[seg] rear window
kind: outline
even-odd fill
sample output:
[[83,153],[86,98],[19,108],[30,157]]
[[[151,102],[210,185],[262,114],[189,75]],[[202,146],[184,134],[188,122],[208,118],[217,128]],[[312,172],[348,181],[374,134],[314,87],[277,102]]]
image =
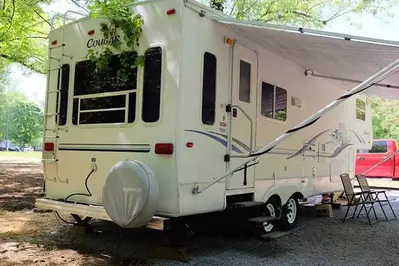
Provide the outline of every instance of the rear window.
[[112,56],[107,68],[104,70],[96,70],[94,62],[88,60],[77,63],[75,70],[75,78],[73,104],[73,116],[72,121],[74,125],[81,124],[98,124],[121,123],[132,123],[135,119],[136,102],[137,68],[133,67],[137,57],[137,53],[133,52],[124,52],[123,56],[117,55]]
[[64,126],[66,124],[67,118],[68,99],[69,83],[70,71],[70,67],[67,63],[62,66],[62,69],[58,70],[58,74],[57,85],[59,92],[58,94],[57,92],[56,109],[56,113],[60,113],[58,114],[60,115],[56,116],[56,120],[60,126]]
[[356,152],[361,153],[386,153],[388,149],[387,145],[388,146],[386,141],[374,141],[370,150],[364,149],[360,149]]
[[149,123],[157,122],[159,120],[160,116],[161,90],[162,64],[162,49],[159,47],[154,47],[148,49],[145,54],[144,72],[143,83],[143,95],[142,118],[143,121]]

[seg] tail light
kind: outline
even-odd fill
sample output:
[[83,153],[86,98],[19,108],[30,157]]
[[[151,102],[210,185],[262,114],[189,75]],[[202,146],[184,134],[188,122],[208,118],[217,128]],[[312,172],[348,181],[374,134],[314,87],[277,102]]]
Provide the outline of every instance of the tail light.
[[54,143],[52,142],[45,142],[44,145],[44,151],[47,152],[53,152],[54,150]]
[[155,146],[155,153],[158,154],[173,154],[173,144],[169,143],[156,143]]

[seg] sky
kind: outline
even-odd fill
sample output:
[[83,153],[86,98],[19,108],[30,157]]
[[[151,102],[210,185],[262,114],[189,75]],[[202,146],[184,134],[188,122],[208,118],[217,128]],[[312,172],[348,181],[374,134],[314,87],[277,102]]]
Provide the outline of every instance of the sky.
[[[369,14],[365,14],[361,16],[351,16],[351,19],[361,23],[362,27],[348,25],[348,22],[343,18],[339,18],[335,20],[323,30],[360,36],[399,41],[399,32],[397,29],[397,25],[399,25],[399,5],[392,10],[395,18],[389,19],[389,24]],[[46,79],[45,75],[35,74],[26,75],[20,68],[14,68],[11,77],[13,84],[31,100],[43,105],[45,96],[46,83]],[[47,8],[47,11],[52,12],[56,10],[58,11],[77,10],[77,8],[73,5],[64,0],[56,0],[52,5]]]

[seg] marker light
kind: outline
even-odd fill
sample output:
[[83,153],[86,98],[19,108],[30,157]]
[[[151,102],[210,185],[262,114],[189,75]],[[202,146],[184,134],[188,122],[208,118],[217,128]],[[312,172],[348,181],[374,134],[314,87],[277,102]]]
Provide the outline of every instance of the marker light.
[[233,45],[234,41],[234,40],[230,38],[226,38],[225,40],[225,44],[226,43],[230,45]]
[[191,148],[194,146],[193,142],[187,142],[186,145],[186,147]]
[[166,14],[167,12],[167,15],[173,15],[177,12],[176,11],[175,9],[171,9],[167,10]]

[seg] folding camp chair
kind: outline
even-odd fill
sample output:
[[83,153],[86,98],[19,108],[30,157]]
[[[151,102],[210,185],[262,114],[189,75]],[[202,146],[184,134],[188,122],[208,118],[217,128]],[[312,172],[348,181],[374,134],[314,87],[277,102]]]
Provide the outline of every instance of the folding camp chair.
[[[359,212],[359,215],[363,208],[365,208],[366,215],[368,220],[369,224],[372,225],[369,214],[372,209],[376,220],[373,222],[377,222],[378,220],[374,207],[374,205],[375,201],[368,199],[367,201],[366,198],[370,198],[368,196],[368,192],[363,192],[363,191],[355,193],[352,184],[351,180],[348,174],[346,173],[340,175],[348,203],[347,204],[347,209],[344,219],[343,217],[343,222],[344,222],[348,219],[353,219],[356,213],[358,206],[360,205],[362,206]],[[352,207],[354,205],[355,209],[352,216],[347,218],[347,216],[349,212],[350,207]],[[370,204],[369,210],[367,210],[366,204]]]
[[[384,190],[371,190],[368,183],[366,176],[362,175],[356,175],[357,180],[359,184],[360,188],[362,192],[367,192],[368,194],[366,200],[372,199],[370,200],[377,202],[378,202],[387,221],[389,219],[388,218],[385,211],[383,207],[384,206],[388,205],[390,208],[396,220],[398,218],[397,217]],[[383,195],[384,197],[385,198],[380,199],[379,195]],[[386,202],[387,204],[382,205],[384,204],[381,203]],[[359,213],[363,210],[361,209]]]

